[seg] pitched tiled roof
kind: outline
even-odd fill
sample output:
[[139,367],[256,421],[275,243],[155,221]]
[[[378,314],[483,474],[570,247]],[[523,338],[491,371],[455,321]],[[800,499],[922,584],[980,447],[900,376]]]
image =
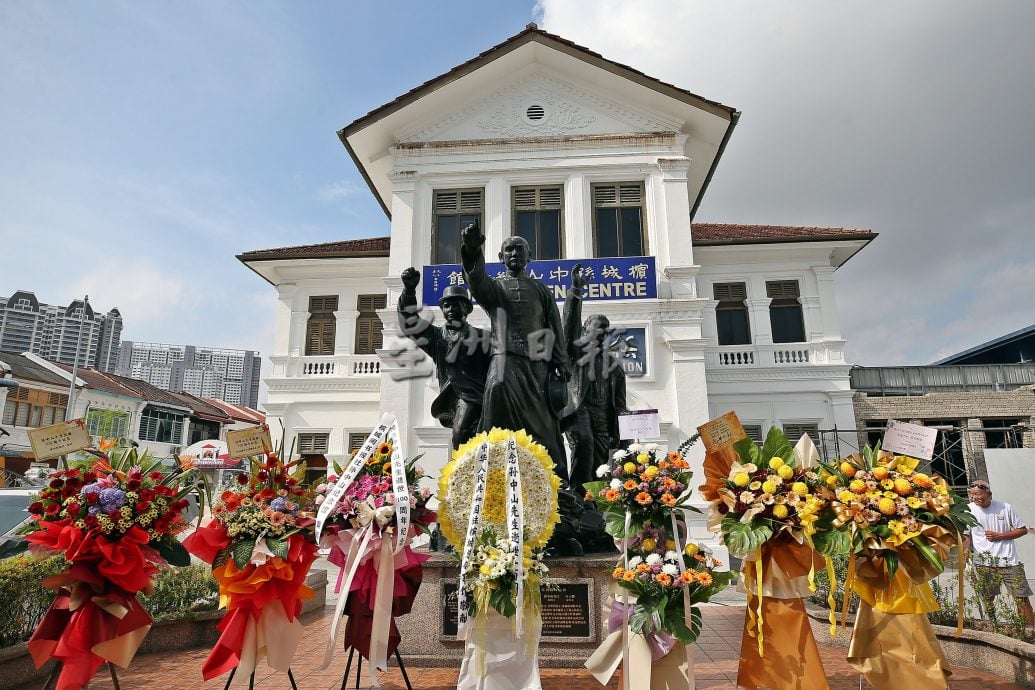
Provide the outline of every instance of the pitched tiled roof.
[[[85,382],[87,387],[104,392],[119,395],[137,398],[141,398],[138,392],[123,385],[111,378],[105,373],[89,367],[82,367],[76,369],[76,376]],[[51,362],[56,366],[70,373],[72,368],[70,365],[55,362]]]
[[0,359],[10,365],[12,378],[17,379],[25,379],[41,383],[69,387],[69,381],[19,353],[0,351]]
[[221,409],[234,420],[251,423],[260,424],[265,421],[265,414],[262,412],[249,407],[232,404],[218,399],[204,398],[205,401]]
[[391,237],[377,237],[360,239],[258,250],[243,253],[237,256],[239,260],[246,263],[250,261],[288,259],[307,259],[330,258],[359,257],[369,256],[380,257],[388,257]]
[[172,393],[173,396],[181,400],[183,405],[190,408],[194,416],[224,424],[230,424],[234,421],[220,408],[212,404],[205,399],[193,395],[184,391],[177,393]]
[[179,408],[191,408],[188,403],[174,394],[159,388],[142,380],[125,377],[108,373],[103,375],[124,387],[133,391],[138,398],[155,403],[173,406]]
[[838,240],[871,240],[878,235],[871,230],[858,228],[841,228],[798,226],[780,226],[766,225],[693,223],[691,233],[693,244],[699,246],[727,245],[732,244],[756,244],[790,242],[804,242]]
[[533,23],[529,23],[524,30],[440,75],[417,86],[389,102],[369,112],[348,125],[338,135],[343,137],[349,135],[356,129],[366,124],[368,120],[376,119],[420,97],[423,92],[436,89],[474,70],[484,62],[494,59],[494,54],[508,49],[512,50],[529,41],[541,37],[573,49],[586,57],[591,58],[613,68],[626,72],[631,76],[637,76],[657,90],[675,92],[683,96],[709,104],[725,111],[731,116],[737,113],[736,109],[713,100],[707,99],[691,92],[645,74],[641,71],[626,65],[607,59],[602,55],[562,37],[540,29]]

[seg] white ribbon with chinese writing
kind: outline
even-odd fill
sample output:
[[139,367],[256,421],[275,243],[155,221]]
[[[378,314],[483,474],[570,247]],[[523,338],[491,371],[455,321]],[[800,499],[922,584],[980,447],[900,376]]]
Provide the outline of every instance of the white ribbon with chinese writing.
[[516,551],[514,573],[516,584],[516,623],[515,634],[519,639],[523,634],[524,567],[523,504],[522,496],[520,469],[515,439],[511,437],[508,441],[505,472],[506,484],[508,537]]
[[393,419],[387,438],[392,447],[391,466],[394,500],[394,511],[397,532],[394,551],[389,540],[382,535],[380,557],[377,563],[378,575],[373,610],[368,669],[373,685],[377,683],[375,670],[388,670],[388,648],[395,581],[395,569],[394,554],[399,553],[409,541],[410,512],[409,491],[406,476],[405,457],[397,420]]
[[488,442],[483,442],[477,454],[476,479],[462,556],[458,582],[458,611],[457,640],[465,640],[467,633],[468,617],[467,610],[466,575],[479,533],[487,482],[488,468]]
[[325,523],[329,516],[337,507],[340,500],[387,433],[389,429],[396,421],[394,415],[386,413],[381,418],[377,426],[371,433],[359,450],[352,458],[333,488],[319,508],[317,514],[315,530],[315,539],[318,544]]
[[[674,551],[678,554],[677,561],[680,578],[686,569],[684,561],[684,553],[685,547],[680,538],[680,524],[676,516],[677,509],[673,509],[670,513],[674,545]],[[696,687],[692,645],[684,645],[687,661],[687,670],[688,690],[695,690]],[[684,606],[684,623],[688,629],[692,629],[692,607],[687,584],[685,583],[681,586]]]

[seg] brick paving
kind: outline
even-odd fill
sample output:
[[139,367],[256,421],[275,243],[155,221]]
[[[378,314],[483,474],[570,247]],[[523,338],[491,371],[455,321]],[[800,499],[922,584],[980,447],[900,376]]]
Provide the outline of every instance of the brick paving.
[[[698,689],[734,689],[744,614],[744,606],[713,606],[704,606],[704,630],[695,647],[695,670]],[[126,690],[152,689],[167,690],[221,690],[226,682],[226,676],[204,683],[200,676],[200,669],[209,649],[197,649],[139,656],[128,670],[119,672],[120,685]],[[338,690],[341,686],[346,656],[341,654],[326,671],[319,670],[332,613],[327,609],[302,616],[306,631],[292,669],[299,690]],[[832,690],[855,690],[860,687],[860,675],[845,662],[845,649],[820,645],[821,653]],[[543,690],[599,690],[603,687],[584,669],[541,669]],[[985,672],[956,667],[950,685],[953,690],[1022,690],[1019,686]],[[445,690],[455,688],[459,668],[426,668],[408,667],[407,671],[413,688],[423,690]],[[255,687],[264,690],[288,690],[290,686],[287,676],[269,669],[263,662],[255,674]],[[385,689],[405,688],[401,673],[395,668],[379,676]],[[91,686],[91,690],[115,690],[106,670],[103,666]],[[248,677],[235,678],[231,688],[239,690],[248,688]],[[38,690],[42,683],[21,686],[18,690]],[[620,688],[616,677],[607,688]],[[348,687],[355,687],[354,670]]]

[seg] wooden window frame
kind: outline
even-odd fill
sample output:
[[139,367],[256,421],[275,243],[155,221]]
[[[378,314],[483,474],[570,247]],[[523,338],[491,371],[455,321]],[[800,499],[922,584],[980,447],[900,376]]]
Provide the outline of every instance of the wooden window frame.
[[[461,219],[466,216],[476,216],[478,224],[484,226],[485,189],[477,188],[444,189],[432,191],[431,264],[454,264],[460,262],[459,248],[460,244]],[[456,218],[457,227],[456,254],[452,257],[444,257],[439,255],[440,218],[448,216]],[[454,196],[455,204],[451,207],[440,206],[440,198]],[[478,193],[478,201],[476,208],[470,204],[470,195]]]
[[[799,281],[795,279],[786,279],[782,280],[766,280],[766,294],[770,301],[769,309],[771,330],[774,344],[807,343],[807,335],[805,327],[804,310],[800,300],[801,294]],[[777,339],[777,330],[773,321],[775,314],[774,310],[789,310],[796,309],[801,331],[801,339]]]
[[[518,213],[527,212],[535,212],[535,223],[536,245],[534,255],[530,257],[530,261],[547,260],[561,260],[565,258],[565,239],[564,206],[565,189],[563,184],[545,184],[541,185],[520,185],[511,187],[511,237],[516,237]],[[543,258],[538,256],[541,234],[540,211],[558,211],[558,256]],[[518,206],[518,194],[530,192],[534,192],[534,201],[532,206]],[[557,190],[558,204],[544,203],[542,199],[543,191]]]
[[[716,314],[716,333],[717,341],[720,346],[740,346],[752,344],[752,332],[750,316],[750,311],[746,303],[747,295],[747,286],[745,282],[713,283],[713,297],[718,303],[715,308]],[[745,317],[746,331],[746,342],[722,342],[721,333],[719,326],[719,313],[724,311],[742,311]]]
[[330,432],[299,432],[296,437],[296,452],[300,455],[326,455],[329,451],[329,446]]
[[356,319],[356,330],[353,354],[376,354],[377,350],[383,348],[383,325],[376,311],[387,308],[387,295],[381,294],[357,295],[357,309],[359,313]]
[[[634,254],[626,253],[621,246],[622,240],[621,224],[620,215],[617,226],[619,250],[618,257],[650,256],[645,209],[645,184],[641,182],[620,182],[598,183],[591,184],[590,195],[592,213],[593,245],[594,257],[601,257],[598,239],[597,208],[640,208],[640,231],[642,252]],[[636,187],[640,197],[635,201],[623,201],[623,188],[627,188]],[[614,189],[614,202],[598,201],[598,190],[609,189]]]
[[338,309],[339,300],[338,295],[309,296],[309,317],[306,323],[305,342],[305,356],[330,356],[334,354],[336,339],[336,329],[337,321],[335,313]]

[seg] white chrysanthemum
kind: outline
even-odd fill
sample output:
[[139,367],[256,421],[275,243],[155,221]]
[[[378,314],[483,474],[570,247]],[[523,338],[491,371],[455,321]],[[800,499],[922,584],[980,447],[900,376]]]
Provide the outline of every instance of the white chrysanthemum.
[[639,556],[636,556],[629,560],[628,568],[634,568],[642,563],[643,559]]
[[619,479],[615,478],[611,480],[609,487],[614,490],[618,490],[622,488],[623,484]]
[[596,470],[596,477],[602,478],[611,474],[611,467],[607,464],[601,464]]
[[[525,542],[534,548],[540,548],[547,542],[557,521],[557,488],[559,481],[552,470],[552,462],[545,450],[523,431],[516,432],[494,429],[473,438],[454,453],[454,458],[444,469],[441,477],[438,497],[440,501],[439,516],[443,531],[454,548],[462,548],[464,532],[467,526],[475,488],[479,448],[482,442],[488,441],[488,463],[489,487],[498,497],[495,504],[484,503],[481,528],[491,528],[498,534],[505,534],[507,529],[504,501],[507,447],[509,438],[515,438],[521,477]],[[509,541],[503,538],[499,547],[508,548],[502,542]]]
[[613,453],[612,458],[616,460],[620,460],[626,457],[629,453],[628,451],[623,449],[619,449]]
[[677,562],[678,558],[679,558],[679,554],[673,550],[668,550],[664,555],[664,560],[666,561]]
[[674,564],[670,563],[667,563],[662,566],[662,572],[668,575],[673,576],[678,575],[679,571],[678,567]]
[[656,553],[652,553],[647,556],[645,560],[646,564],[652,566],[661,562],[662,559],[660,555]]
[[648,452],[657,452],[660,448],[659,444],[653,443],[649,443],[644,446],[644,449]]
[[631,443],[628,448],[629,452],[635,453],[639,451],[643,448],[641,444],[637,443]]

